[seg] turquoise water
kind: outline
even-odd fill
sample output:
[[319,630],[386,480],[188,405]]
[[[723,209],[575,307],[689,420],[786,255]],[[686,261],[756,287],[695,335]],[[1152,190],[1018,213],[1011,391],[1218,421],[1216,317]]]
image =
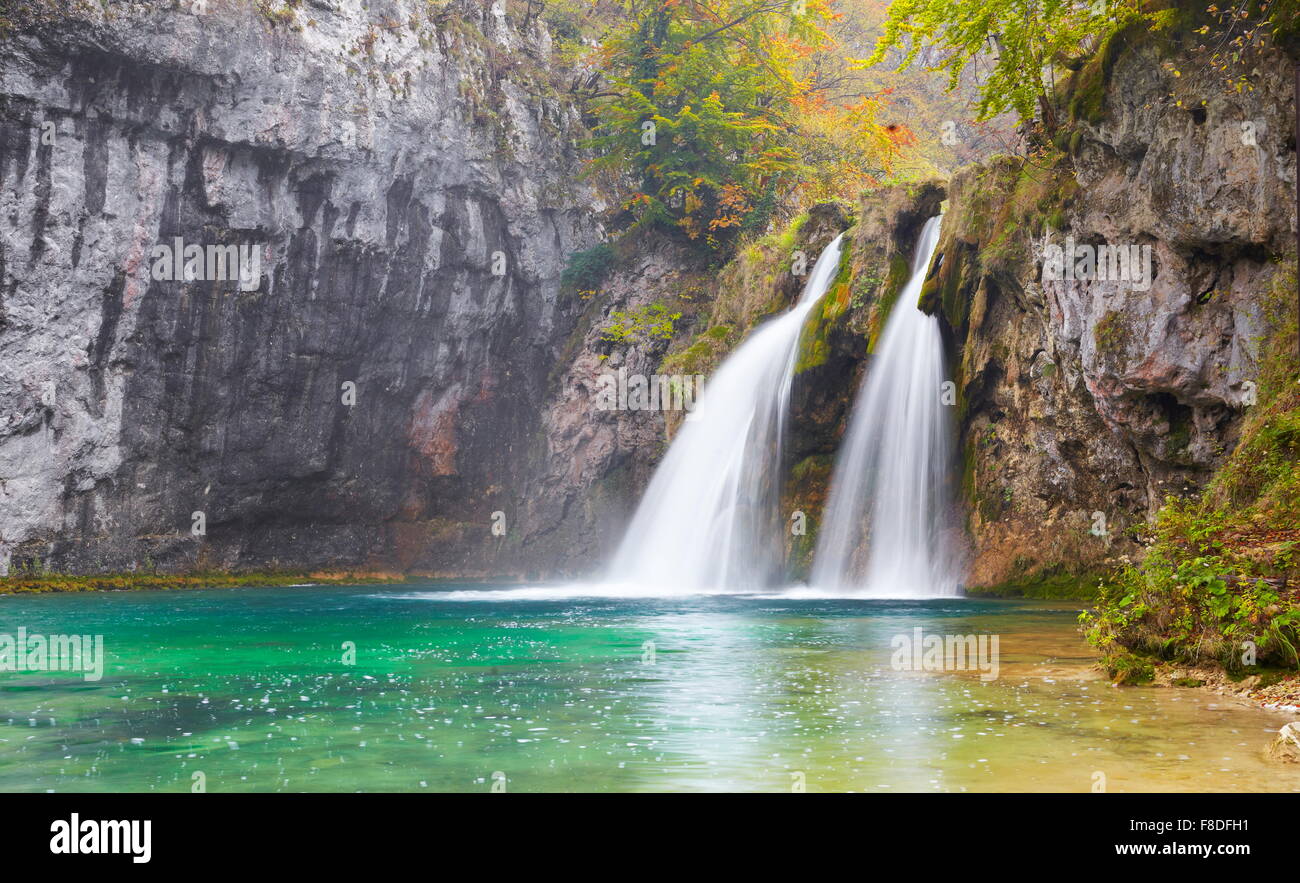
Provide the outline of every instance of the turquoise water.
[[[1102,773],[1108,790],[1300,790],[1300,770],[1270,766],[1262,747],[1287,717],[1196,690],[1112,687],[1091,671],[1091,655],[1075,631],[1076,608],[1046,603],[950,600],[897,602],[706,596],[643,599],[552,597],[448,600],[450,585],[407,585],[0,596],[0,633],[103,634],[107,659],[103,680],[90,683],[70,673],[0,672],[0,791],[190,791],[199,772],[207,791],[488,791],[503,779],[506,791],[806,790],[903,791],[1089,791]],[[999,677],[985,682],[976,671],[936,673],[893,670],[891,640],[920,626],[930,633],[999,635]],[[355,645],[355,665],[345,662],[346,644]]]

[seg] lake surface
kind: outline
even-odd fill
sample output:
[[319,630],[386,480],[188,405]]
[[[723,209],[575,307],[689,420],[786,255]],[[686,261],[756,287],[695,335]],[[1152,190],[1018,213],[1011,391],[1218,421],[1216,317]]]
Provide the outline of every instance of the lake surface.
[[[65,672],[0,672],[0,791],[190,791],[198,776],[208,791],[489,791],[495,782],[509,791],[911,791],[1090,791],[1102,775],[1108,791],[1300,791],[1300,770],[1265,761],[1262,748],[1289,716],[1194,689],[1112,687],[1091,670],[1092,653],[1076,632],[1077,606],[1016,601],[868,601],[801,597],[707,596],[583,598],[563,589],[495,592],[482,586],[400,585],[0,596],[0,634],[103,634],[107,662],[99,682]],[[920,627],[928,634],[998,635],[999,675],[894,670],[895,639]]]

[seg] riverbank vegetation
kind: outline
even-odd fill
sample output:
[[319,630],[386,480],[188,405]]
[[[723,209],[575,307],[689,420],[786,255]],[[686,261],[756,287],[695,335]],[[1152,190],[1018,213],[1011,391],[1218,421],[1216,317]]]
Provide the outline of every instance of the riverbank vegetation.
[[108,591],[196,589],[242,587],[267,587],[309,584],[328,585],[382,584],[402,582],[407,578],[402,575],[344,571],[260,571],[232,572],[217,570],[203,570],[179,574],[144,571],[97,574],[72,574],[33,570],[13,573],[0,579],[0,594],[27,594]]
[[1262,666],[1300,670],[1300,381],[1295,300],[1296,277],[1294,264],[1279,275],[1265,303],[1268,331],[1262,339],[1263,356],[1256,403],[1248,407],[1239,444],[1202,494],[1192,499],[1168,499],[1153,525],[1143,531],[1148,546],[1145,558],[1104,583],[1097,607],[1081,616],[1088,639],[1101,651],[1107,672],[1120,683],[1151,680],[1156,662],[1219,666],[1231,673],[1251,672]]

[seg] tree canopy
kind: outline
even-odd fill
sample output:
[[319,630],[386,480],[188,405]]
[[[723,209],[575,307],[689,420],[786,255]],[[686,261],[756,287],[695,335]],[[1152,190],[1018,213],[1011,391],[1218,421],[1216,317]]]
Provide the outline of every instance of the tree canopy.
[[852,194],[887,172],[900,146],[911,138],[904,128],[883,126],[878,119],[883,96],[861,96],[847,102],[827,95],[833,82],[822,63],[835,46],[829,29],[836,16],[828,0],[623,0],[623,17],[602,44],[602,62],[609,79],[608,100],[599,105],[595,142],[602,152],[597,164],[629,176],[633,190],[624,205],[638,224],[673,225],[695,240],[715,246],[743,231],[765,227],[774,204],[791,196],[810,198]]

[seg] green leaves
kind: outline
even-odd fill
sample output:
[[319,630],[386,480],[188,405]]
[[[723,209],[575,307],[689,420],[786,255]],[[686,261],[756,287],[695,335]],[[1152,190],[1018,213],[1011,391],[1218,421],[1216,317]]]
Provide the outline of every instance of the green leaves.
[[612,322],[602,333],[602,339],[609,342],[620,343],[634,342],[640,340],[671,339],[675,332],[674,322],[683,315],[679,312],[669,312],[663,304],[655,303],[630,312],[620,311],[612,311],[610,315]]
[[632,191],[623,204],[638,226],[671,226],[702,243],[715,248],[767,217],[777,194],[787,195],[806,182],[806,146],[817,123],[833,117],[837,124],[826,128],[867,133],[853,146],[860,155],[886,154],[895,147],[867,109],[828,106],[812,85],[819,58],[832,44],[823,27],[833,18],[827,0],[625,0],[626,21],[605,40],[605,67],[613,95],[596,109],[598,120],[594,144],[602,153],[596,165],[628,180]]
[[967,66],[978,59],[990,59],[993,66],[981,86],[977,115],[982,121],[1011,110],[1023,121],[1041,120],[1050,131],[1056,128],[1055,88],[1058,74],[1088,55],[1109,36],[1144,16],[1138,0],[1097,0],[1089,5],[1063,0],[893,0],[883,33],[866,65],[880,64],[901,50],[901,67],[911,66],[925,50],[929,69],[948,73],[950,90],[956,89]]

